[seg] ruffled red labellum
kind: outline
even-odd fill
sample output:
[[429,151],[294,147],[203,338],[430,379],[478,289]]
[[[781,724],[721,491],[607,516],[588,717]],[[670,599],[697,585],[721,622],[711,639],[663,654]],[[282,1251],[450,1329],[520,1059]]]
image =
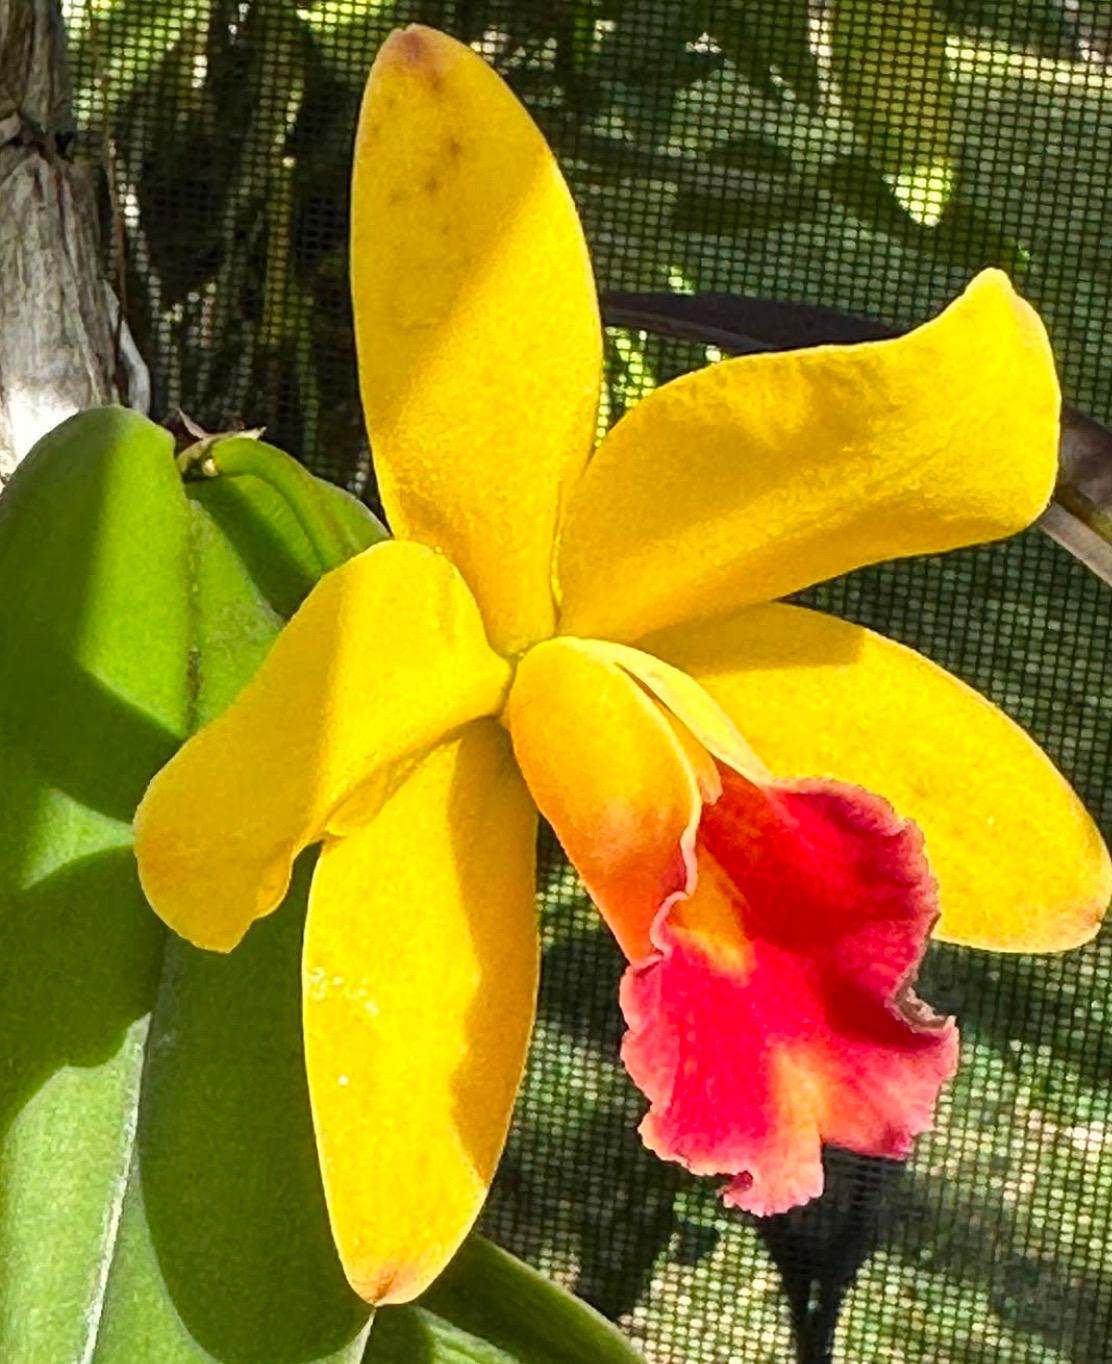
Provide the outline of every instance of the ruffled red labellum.
[[940,1088],[957,1067],[958,1037],[953,1021],[935,1016],[915,997],[910,986],[937,913],[937,894],[916,826],[899,818],[886,801],[857,787],[826,781],[760,787],[722,767],[723,796],[704,808],[697,839],[697,883],[691,895],[665,905],[653,926],[654,953],[630,966],[622,985],[622,1006],[628,1025],[622,1059],[652,1105],[640,1129],[649,1148],[699,1174],[730,1174],[725,1202],[761,1215],[781,1212],[818,1194],[822,1188],[821,1146],[825,1141],[869,1155],[907,1157],[914,1137],[929,1126]]

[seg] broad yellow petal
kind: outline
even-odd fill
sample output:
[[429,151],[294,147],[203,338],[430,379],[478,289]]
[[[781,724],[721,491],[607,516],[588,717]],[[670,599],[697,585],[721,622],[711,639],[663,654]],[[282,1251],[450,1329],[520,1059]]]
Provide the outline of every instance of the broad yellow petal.
[[534,1016],[538,960],[534,896],[535,811],[515,766],[506,733],[494,722],[484,720],[432,752],[392,796],[371,823],[347,837],[326,842],[314,875],[304,946],[304,1036],[314,1123],[333,1235],[351,1286],[371,1303],[404,1302],[422,1292],[452,1256],[481,1208],[503,1146]]
[[1096,827],[1066,781],[1024,731],[976,692],[916,652],[854,624],[803,608],[776,605],[749,609],[721,621],[665,632],[645,642],[645,648],[690,673],[721,704],[772,771],[779,777],[831,777],[872,789],[922,828],[929,860],[940,885],[941,915],[935,936],[977,947],[1024,952],[1066,949],[1092,937],[1112,892],[1109,856]]
[[701,806],[700,780],[718,781],[710,763],[699,769],[671,720],[622,667],[598,655],[585,640],[553,640],[531,650],[519,665],[506,712],[518,762],[535,801],[549,822],[627,956],[635,960],[651,950],[650,927],[664,900],[688,887],[694,868],[694,842]]
[[510,667],[489,649],[475,603],[460,577],[443,557],[419,545],[390,542],[373,547],[323,578],[275,642],[258,673],[224,714],[196,735],[154,779],[135,817],[136,848],[142,885],[151,904],[170,927],[199,946],[230,951],[254,921],[281,903],[296,853],[328,832],[340,833],[368,818],[411,762],[458,725],[501,709]]
[[1042,324],[999,271],[985,271],[942,315],[898,340],[735,358],[679,379],[653,392],[629,412],[606,437],[572,497],[559,557],[563,633],[633,641],[653,630],[771,600],[864,564],[1005,537],[1033,521],[1050,497],[1056,471],[1059,393],[1051,352]]
[[393,532],[443,549],[460,568],[480,603],[495,647],[508,654],[552,633],[554,615],[551,586],[553,537],[566,492],[591,454],[601,369],[601,331],[591,267],[571,196],[544,139],[509,89],[481,58],[454,40],[423,27],[395,32],[382,47],[373,69],[358,126],[353,191],[352,275],[361,388],[381,493]]

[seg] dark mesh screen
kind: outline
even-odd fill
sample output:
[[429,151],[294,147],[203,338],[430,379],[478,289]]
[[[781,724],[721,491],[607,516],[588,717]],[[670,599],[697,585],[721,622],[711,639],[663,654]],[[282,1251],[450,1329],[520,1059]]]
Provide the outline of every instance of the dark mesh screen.
[[[1112,128],[1112,18],[1099,0],[470,0],[393,4],[352,0],[67,0],[82,155],[99,175],[107,265],[152,375],[154,416],[182,407],[205,426],[259,425],[316,471],[372,495],[356,395],[346,276],[346,191],[354,120],[364,78],[381,37],[398,22],[421,18],[479,44],[534,111],[561,158],[586,223],[603,289],[725,291],[827,304],[897,322],[925,317],[986,263],[1006,266],[1050,322],[1069,398],[1102,419],[1112,417],[1112,238],[1107,207]],[[1105,1015],[1112,997],[1112,936],[1064,958],[1004,958],[934,947],[921,993],[962,1020],[966,1060],[936,1126],[907,1167],[830,1153],[827,1195],[800,1212],[760,1223],[720,1210],[712,1187],[646,1155],[634,1134],[642,1103],[617,1063],[619,958],[551,840],[542,865],[545,966],[541,1021],[512,1142],[484,1223],[488,1232],[622,1321],[654,1364],[724,1364],[803,1360],[1093,1364],[1112,1358],[1112,1052]],[[916,646],[986,692],[1042,740],[1109,827],[1112,602],[1105,586],[1035,530],[1011,544],[864,572],[810,593],[809,600]],[[612,414],[653,384],[708,358],[702,347],[611,331],[608,400]]]
[[[935,945],[921,976],[921,992],[938,1008],[957,1012],[963,1027],[963,1063],[932,1134],[922,1139],[908,1168],[831,1151],[824,1199],[785,1217],[757,1221],[721,1213],[712,1186],[662,1165],[640,1148],[633,1129],[644,1106],[616,1060],[622,1025],[615,998],[622,961],[552,840],[544,843],[546,948],[541,1023],[517,1127],[487,1223],[491,1233],[548,1270],[561,1271],[579,1292],[627,1323],[652,1360],[714,1364],[790,1361],[795,1337],[808,1342],[804,1360],[929,1362],[1106,1361],[1112,1344],[1112,1217],[1106,1192],[1112,1180],[1112,1054],[1107,1015],[1112,994],[1112,938],[1060,958],[1004,957]],[[1112,595],[1064,552],[1034,531],[1009,544],[870,570],[806,594],[807,600],[916,646],[985,692],[1025,724],[1075,781],[1106,830],[1112,810],[1109,780]]]

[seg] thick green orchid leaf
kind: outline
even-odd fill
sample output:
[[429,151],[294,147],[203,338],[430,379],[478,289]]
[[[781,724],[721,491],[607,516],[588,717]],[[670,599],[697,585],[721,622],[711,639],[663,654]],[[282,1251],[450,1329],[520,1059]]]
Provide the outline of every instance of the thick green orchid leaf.
[[129,1157],[148,1012],[154,997],[163,934],[140,893],[130,849],[129,817],[151,774],[173,753],[189,725],[187,556],[189,517],[167,435],[130,412],[108,409],[71,419],[36,445],[0,497],[0,929],[0,1358],[34,1364],[83,1359],[102,1296],[105,1258],[122,1177]]
[[[312,1137],[301,1047],[299,951],[308,877],[304,864],[283,907],[233,955],[210,955],[168,936],[149,1037],[131,1180],[124,1201],[104,1310],[100,1361],[127,1364],[146,1340],[151,1357],[183,1364],[212,1360],[258,1364],[355,1360],[361,1351],[366,1309],[345,1284],[329,1233]],[[258,666],[281,623],[198,498],[193,502],[193,589],[197,623],[196,722],[202,725],[222,710]],[[289,552],[295,562],[306,550],[294,541]]]
[[[285,906],[232,958],[214,958],[167,939],[139,893],[130,846],[130,815],[146,783],[188,731],[221,709],[257,666],[282,622],[239,547],[265,538],[249,517],[274,494],[267,487],[240,495],[244,522],[232,537],[205,504],[221,502],[211,483],[183,492],[168,436],[135,414],[108,408],[74,418],[45,439],[27,459],[0,501],[0,647],[0,775],[6,794],[0,816],[0,1355],[24,1364],[128,1364],[149,1359],[164,1364],[352,1364],[362,1353],[367,1310],[345,1284],[329,1236],[309,1123],[300,1040],[298,954],[307,878],[303,867]],[[271,507],[268,535],[278,538],[270,589],[285,606],[295,604],[320,571],[297,518]]]
[[515,1258],[476,1235],[468,1240],[433,1286],[412,1306],[379,1309],[363,1364],[586,1364],[641,1364],[641,1356],[604,1317]]

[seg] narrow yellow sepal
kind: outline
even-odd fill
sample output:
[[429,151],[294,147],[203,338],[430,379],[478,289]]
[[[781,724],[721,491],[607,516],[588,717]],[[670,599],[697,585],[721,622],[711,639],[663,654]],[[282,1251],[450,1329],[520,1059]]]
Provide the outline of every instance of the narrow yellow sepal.
[[326,842],[314,875],[304,945],[304,1036],[314,1124],[333,1235],[346,1273],[354,1289],[371,1303],[404,1303],[422,1292],[451,1258],[480,1210],[503,1147],[534,1016],[539,951],[534,906],[535,811],[515,766],[506,733],[494,721],[481,721],[439,748],[417,767],[370,823],[347,837]]
[[544,138],[504,82],[475,52],[443,34],[413,26],[394,33],[383,46],[372,71],[357,131],[352,206],[352,280],[361,389],[381,495],[393,532],[443,549],[458,566],[479,601],[492,640],[501,652],[512,653],[551,633],[554,617],[551,581],[554,534],[565,496],[592,452],[601,369],[601,329],[589,256],[570,194]]

